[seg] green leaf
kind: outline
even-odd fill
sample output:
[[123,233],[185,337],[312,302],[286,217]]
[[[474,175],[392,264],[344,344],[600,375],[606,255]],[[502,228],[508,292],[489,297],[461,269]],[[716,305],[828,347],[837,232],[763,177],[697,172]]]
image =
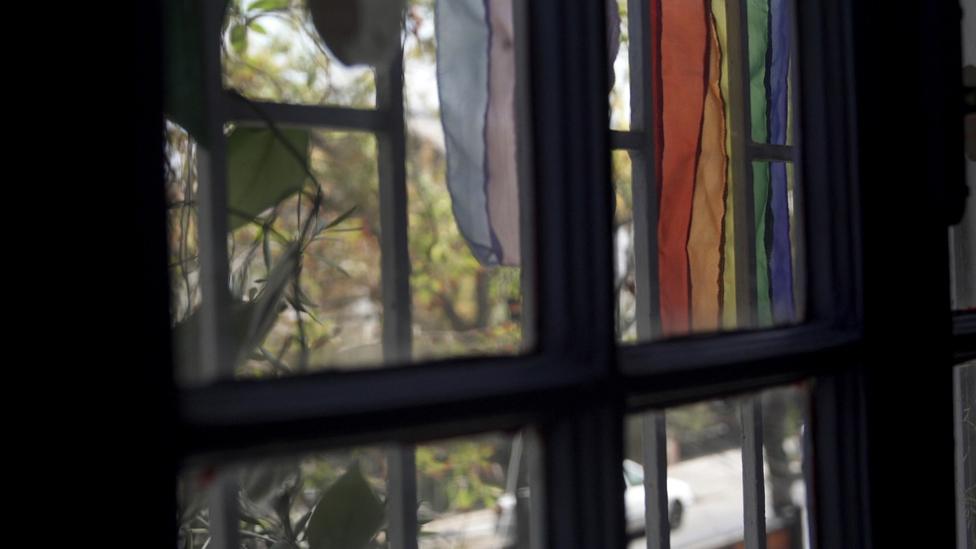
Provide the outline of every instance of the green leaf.
[[363,549],[379,530],[383,523],[385,514],[384,506],[361,473],[358,463],[354,463],[322,496],[309,520],[307,528],[307,537],[310,549]]
[[255,20],[251,20],[248,24],[248,28],[252,31],[256,32],[263,35],[267,34],[267,30]]
[[308,158],[309,131],[301,129],[283,129],[279,131],[288,143],[282,141],[273,130],[265,128],[246,128],[238,127],[229,136],[227,142],[228,172],[228,205],[231,213],[228,217],[228,230],[237,229],[289,196],[301,190],[305,181]]
[[244,55],[247,49],[247,26],[243,24],[237,23],[231,28],[230,35],[230,39],[232,47],[238,55]]
[[252,350],[263,342],[278,316],[283,308],[282,302],[287,285],[291,281],[298,266],[299,257],[297,245],[292,245],[284,253],[270,273],[264,286],[256,299],[245,304],[248,309],[247,328],[241,340],[243,342],[239,350],[238,358],[249,355]]
[[290,0],[258,0],[248,6],[248,10],[274,11],[288,9],[290,5]]

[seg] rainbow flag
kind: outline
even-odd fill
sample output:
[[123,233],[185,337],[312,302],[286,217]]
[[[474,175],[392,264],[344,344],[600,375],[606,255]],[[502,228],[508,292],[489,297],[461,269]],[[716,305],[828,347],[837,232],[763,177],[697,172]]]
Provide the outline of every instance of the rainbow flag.
[[[730,109],[747,109],[751,135],[735,137],[779,145],[791,145],[790,67],[792,26],[789,0],[745,0],[746,14],[743,24],[748,40],[748,57],[733,65],[742,67],[748,91],[747,105],[730,105],[730,55],[727,10],[740,4],[722,0],[651,0],[652,69],[655,83],[651,104],[655,110],[659,199],[658,232],[658,273],[662,335],[671,336],[723,329],[752,328],[738,324],[737,294],[748,291],[759,328],[796,321],[794,286],[795,259],[790,196],[793,186],[792,166],[783,161],[751,161],[753,218],[748,226],[755,243],[755,256],[746,258],[736,246],[734,218],[738,213],[733,198],[733,163],[750,161],[733,157]],[[738,261],[754,261],[756,283],[748,289],[736,283],[735,266]]]

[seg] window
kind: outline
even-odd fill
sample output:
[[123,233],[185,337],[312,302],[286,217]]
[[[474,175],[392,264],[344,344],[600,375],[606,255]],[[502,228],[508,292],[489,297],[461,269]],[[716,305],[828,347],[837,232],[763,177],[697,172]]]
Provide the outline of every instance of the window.
[[[746,547],[772,546],[775,531],[764,505],[762,392],[800,382],[809,394],[805,512],[812,546],[856,548],[922,542],[942,546],[954,539],[951,458],[951,384],[946,231],[938,186],[953,177],[941,139],[949,117],[920,116],[921,96],[940,109],[951,87],[934,64],[923,64],[914,47],[939,56],[951,49],[920,37],[931,32],[925,17],[952,20],[936,6],[879,12],[863,3],[822,0],[795,3],[794,142],[758,134],[754,124],[729,158],[748,176],[794,162],[794,227],[803,227],[795,252],[793,301],[803,311],[788,322],[761,322],[757,286],[744,286],[750,322],[689,334],[664,327],[661,302],[641,296],[662,286],[648,281],[657,224],[650,218],[653,175],[652,113],[642,101],[653,97],[648,41],[657,3],[629,2],[627,6],[630,124],[608,113],[608,74],[607,7],[604,2],[512,1],[520,97],[518,154],[532,191],[521,197],[522,270],[496,298],[521,314],[497,317],[522,331],[520,341],[491,349],[495,337],[461,344],[457,353],[432,338],[418,346],[409,309],[420,305],[407,268],[417,260],[409,246],[409,178],[404,89],[398,54],[389,69],[298,81],[314,95],[269,95],[279,77],[291,82],[309,75],[289,67],[270,77],[252,74],[253,89],[224,74],[222,55],[273,45],[258,29],[237,30],[256,21],[269,36],[274,30],[247,10],[289,11],[292,2],[236,2],[230,17],[222,2],[199,3],[203,115],[194,162],[175,163],[171,174],[197,178],[170,213],[170,225],[193,232],[179,264],[198,256],[198,297],[183,295],[186,310],[198,307],[194,367],[181,383],[154,389],[176,401],[169,417],[179,428],[178,465],[191,477],[200,470],[213,472],[206,518],[211,547],[233,547],[241,540],[239,496],[255,463],[289,461],[321,474],[304,503],[288,510],[298,520],[321,503],[329,489],[354,484],[364,502],[371,541],[399,549],[421,546],[429,510],[417,504],[427,466],[439,461],[424,448],[482,440],[508,447],[508,459],[487,457],[505,473],[519,469],[499,516],[514,516],[513,544],[539,548],[620,547],[626,544],[625,457],[642,466],[648,547],[669,546],[668,522],[678,522],[669,503],[667,447],[667,415],[693,403],[740,400],[743,538]],[[232,140],[242,140],[269,159],[280,146],[292,161],[306,138],[327,170],[348,153],[367,151],[349,163],[372,166],[355,187],[378,190],[373,213],[340,200],[319,211],[328,229],[358,229],[379,218],[379,245],[336,239],[367,266],[330,290],[340,299],[363,291],[381,305],[354,318],[363,345],[380,344],[380,352],[342,360],[305,361],[307,341],[282,353],[283,371],[252,342],[275,330],[251,319],[266,296],[283,296],[298,340],[309,308],[291,278],[273,268],[295,260],[290,247],[272,242],[268,263],[235,280],[239,247],[226,228],[247,222],[251,243],[282,228],[318,227],[309,209],[321,204],[303,169],[286,217],[231,208]],[[626,317],[615,282],[614,206],[610,184],[615,180],[622,195],[630,180],[635,272],[632,344],[618,345],[617,329]],[[903,101],[905,131],[931,146],[891,162],[889,110],[868,100],[885,92]],[[376,97],[318,99],[343,79]],[[632,455],[624,443],[627,417],[641,417],[641,452]],[[146,362],[169,372],[167,335],[145,354]],[[727,0],[725,16],[743,21],[760,2]],[[932,444],[905,444],[905,425],[923,425]],[[763,98],[730,102],[730,116],[744,116]],[[152,262],[146,275],[177,287],[180,281]],[[262,528],[250,528],[254,545],[278,543]],[[147,185],[147,200],[163,211],[168,197]],[[155,309],[156,321],[185,306],[170,300]],[[933,73],[892,87],[885,76]],[[172,29],[174,20],[151,15],[140,23]],[[920,366],[908,375],[892,375],[892,365],[906,362]],[[146,137],[160,146],[166,128],[161,121]],[[892,222],[892,213],[911,210],[915,224]],[[755,216],[733,214],[733,221],[754,229]],[[186,146],[186,135],[171,132],[173,150]],[[884,466],[898,455],[912,473]],[[309,283],[340,276],[323,268]],[[973,351],[961,336],[953,340],[959,353]],[[171,528],[157,537],[169,545],[177,534]],[[923,470],[936,494],[916,482]],[[905,241],[920,242],[905,262]],[[904,40],[878,40],[879,28]],[[243,318],[248,328],[235,336],[235,319]],[[259,178],[263,170],[252,166],[240,174]],[[267,349],[276,361],[284,341]],[[381,293],[373,297],[377,263]],[[512,461],[517,440],[525,449]],[[357,470],[351,455],[365,456]]]
[[616,202],[615,243],[617,249],[615,289],[618,295],[618,340],[632,341],[716,331],[759,328],[802,322],[804,314],[804,283],[801,187],[794,167],[801,157],[795,144],[797,91],[793,16],[790,2],[708,2],[683,5],[666,2],[646,4],[611,1],[608,8],[621,23],[621,32],[611,29],[611,52],[624,42],[612,67],[620,69],[611,94],[611,125],[630,113],[629,129],[611,132],[611,146],[630,155],[614,154]]
[[[976,213],[976,151],[972,150],[976,144],[972,131],[976,116],[976,98],[972,94],[976,76],[976,42],[976,8],[968,4],[963,11],[962,38],[963,84],[969,88],[966,119],[966,179],[969,189],[966,211],[962,219],[950,232],[950,269],[955,338],[959,342],[976,335],[976,317],[973,313],[976,302],[976,286],[974,282],[976,270]],[[954,369],[954,418],[956,453],[956,517],[957,547],[970,547],[976,542],[976,440],[976,363],[973,359],[973,348],[956,343],[956,365]]]

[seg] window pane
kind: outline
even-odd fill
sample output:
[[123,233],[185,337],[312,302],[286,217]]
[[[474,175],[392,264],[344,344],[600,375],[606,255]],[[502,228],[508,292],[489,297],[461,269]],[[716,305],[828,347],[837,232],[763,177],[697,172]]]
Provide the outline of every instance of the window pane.
[[751,104],[749,121],[753,140],[758,143],[767,143],[783,145],[792,144],[791,128],[795,121],[794,111],[792,70],[793,28],[791,0],[744,0],[747,4],[747,31],[749,55],[749,69],[748,82]]
[[194,206],[197,189],[196,159],[197,145],[190,135],[174,124],[166,123],[165,176],[167,211],[167,230],[169,238],[169,260],[171,291],[171,311],[176,318],[184,318],[199,302],[198,287],[190,281],[196,278],[198,262],[197,210]]
[[[748,399],[757,398],[762,410],[763,463],[767,546],[771,548],[805,547],[808,537],[805,486],[803,472],[804,452],[810,453],[803,440],[807,391],[803,385],[770,390],[749,397],[702,402],[665,410],[665,423],[654,426],[654,414],[635,414],[627,418],[625,446],[625,513],[631,549],[647,547],[644,536],[661,535],[645,529],[645,495],[643,483],[629,481],[628,470],[638,471],[641,477],[654,474],[642,466],[654,461],[644,452],[659,451],[665,455],[667,464],[666,481],[670,544],[673,549],[689,548],[716,549],[736,546],[744,541],[743,452],[744,438],[742,408]],[[664,429],[659,438],[665,442],[663,449],[646,444],[645,437],[657,432],[650,429]]]
[[[642,30],[650,35],[651,48],[645,55],[652,91],[648,97],[630,97],[651,114],[652,131],[632,134],[619,145],[631,149],[631,171],[614,154],[614,183],[619,194],[622,180],[632,178],[630,210],[643,234],[617,234],[619,285],[629,252],[621,242],[650,241],[634,248],[632,297],[636,303],[635,332],[619,329],[631,323],[626,306],[618,308],[618,340],[630,342],[720,331],[764,328],[800,322],[804,316],[805,279],[799,180],[793,162],[798,153],[793,149],[794,124],[790,58],[792,18],[785,0],[746,0],[746,11],[728,11],[726,1],[697,3],[655,0]],[[749,40],[750,51],[743,50],[742,34]],[[618,284],[618,302],[623,302]]]
[[612,168],[614,191],[614,237],[615,241],[614,284],[617,325],[616,332],[618,342],[633,342],[637,340],[636,312],[636,294],[637,288],[635,275],[633,199],[632,190],[632,165],[629,153],[625,151],[612,151]]
[[[296,104],[321,105],[327,104],[367,108],[375,106],[375,84],[373,68],[365,65],[347,66],[332,51],[344,37],[329,35],[334,41],[330,44],[321,37],[318,28],[328,28],[328,16],[341,21],[357,9],[352,7],[347,14],[322,14],[316,18],[311,15],[305,0],[284,0],[273,2],[263,2],[251,0],[233,0],[228,3],[222,44],[224,85],[250,99]],[[354,28],[356,23],[350,22],[350,28]]]
[[810,520],[807,505],[807,489],[805,469],[812,458],[812,440],[805,438],[807,426],[808,392],[806,385],[797,385],[764,391],[761,396],[764,445],[764,472],[767,507],[765,513],[769,548],[810,547]]
[[[228,179],[228,240],[231,340],[237,377],[279,376],[325,368],[375,364],[382,362],[381,332],[379,218],[375,138],[371,134],[236,126],[227,135]],[[173,306],[178,379],[189,384],[206,381],[206,366],[199,363],[199,298],[191,308]],[[171,222],[172,245],[171,277],[176,303],[187,303],[190,296],[199,296],[193,233],[177,231]],[[172,181],[174,203],[169,210],[194,220],[197,208],[179,205],[178,197],[191,194],[197,183],[193,175]]]
[[955,392],[956,463],[957,524],[958,549],[971,548],[976,541],[976,361],[971,361],[956,368],[955,375]]
[[[532,260],[521,249],[521,231],[528,229],[522,217],[527,181],[519,148],[523,146],[518,109],[520,88],[516,87],[517,56],[521,42],[516,28],[524,2],[498,0],[435,5],[432,0],[411,0],[408,4],[404,65],[407,136],[407,170],[411,301],[413,308],[413,357],[419,359],[476,354],[514,354],[532,345],[523,329],[522,265]],[[474,6],[474,11],[459,8],[461,4]]]
[[[492,433],[426,443],[414,448],[415,478],[416,487],[399,484],[406,481],[391,470],[397,455],[389,446],[359,447],[249,461],[239,466],[187,466],[177,480],[179,548],[201,549],[213,543],[210,536],[225,536],[212,525],[212,517],[232,515],[238,526],[234,531],[241,547],[267,549],[273,546],[303,549],[322,547],[389,547],[392,499],[416,489],[416,525],[420,549],[512,547],[527,539],[529,494],[527,478],[527,450],[520,433]],[[221,493],[230,494],[223,498],[215,497]]]
[[[334,546],[344,540],[351,546],[387,547],[386,499],[391,495],[387,486],[387,464],[385,451],[377,446],[334,451],[321,454],[254,461],[239,467],[201,467],[184,470],[178,481],[178,529],[179,548],[199,549],[215,545],[213,538],[226,536],[211,519],[215,517],[236,515],[237,529],[231,534],[238,538],[240,547],[256,548],[285,547],[305,548]],[[232,496],[221,499],[214,496],[223,489]]]
[[[966,177],[970,192],[967,200],[965,217],[961,223],[950,229],[951,249],[952,298],[953,308],[957,310],[976,310],[976,114],[969,114],[966,119]],[[976,7],[969,3],[963,3],[963,56],[965,85],[976,86],[976,30]],[[976,107],[976,96],[972,96],[971,100],[970,109]]]
[[629,33],[628,0],[607,0],[608,49],[610,68],[609,76],[611,87],[609,98],[610,106],[610,128],[616,130],[631,130],[630,82]]
[[419,446],[416,451],[419,507],[418,512],[419,529],[418,546],[422,549],[527,547],[529,493],[526,475],[526,449],[521,435],[489,434],[475,437],[447,440]]
[[758,327],[795,323],[802,318],[804,303],[803,235],[801,226],[797,221],[797,199],[799,195],[796,175],[791,162],[752,162],[752,175],[753,213],[755,220],[755,233],[750,237],[755,241],[740,247],[750,251],[754,272],[754,281],[750,284],[735,280],[736,292],[755,290],[755,301],[750,303],[754,308],[754,321]]
[[[522,247],[529,207],[527,134],[523,128],[525,53],[522,30],[524,2],[471,2],[473,9],[425,0],[410,0],[392,30],[394,59],[403,38],[403,83],[397,70],[378,81],[383,105],[377,116],[349,116],[345,110],[306,110],[328,127],[333,114],[342,118],[336,125],[363,126],[362,131],[329,131],[275,118],[296,112],[248,102],[255,119],[223,123],[225,151],[210,146],[226,165],[228,302],[226,350],[233,371],[215,372],[208,356],[201,364],[201,333],[200,259],[213,251],[198,249],[197,226],[214,223],[210,211],[201,211],[197,196],[214,175],[209,154],[191,138],[206,136],[205,125],[220,123],[212,114],[196,113],[189,135],[174,122],[168,125],[167,189],[170,211],[172,317],[178,378],[183,385],[210,382],[216,377],[266,378],[327,369],[353,368],[459,355],[520,353],[531,345],[521,265],[531,262],[531,251]],[[363,44],[351,46],[333,35],[335,29],[310,18],[303,2],[230,2],[223,36],[224,80],[248,98],[279,102],[372,104],[375,88],[371,69],[353,68],[370,78],[348,76],[345,61],[360,67]],[[349,15],[337,3],[331,16],[340,19]],[[189,34],[194,25],[182,20],[176,29]],[[177,58],[189,65],[191,51],[179,50]],[[399,121],[405,128],[405,141],[398,138]],[[179,111],[168,118],[182,123]],[[384,131],[370,133],[378,123]]]

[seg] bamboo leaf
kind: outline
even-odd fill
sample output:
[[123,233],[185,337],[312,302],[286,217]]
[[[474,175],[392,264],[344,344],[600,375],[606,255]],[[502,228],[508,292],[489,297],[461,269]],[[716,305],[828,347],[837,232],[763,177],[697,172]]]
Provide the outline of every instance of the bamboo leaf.
[[[232,342],[236,351],[235,364],[251,354],[254,349],[263,342],[283,308],[283,298],[288,284],[293,278],[299,257],[297,245],[292,245],[283,255],[268,276],[263,287],[254,300],[248,302],[238,301],[231,305],[229,322]],[[191,382],[199,378],[201,372],[199,338],[200,326],[199,311],[196,311],[185,320],[174,327],[173,337],[178,378],[186,382]]]

